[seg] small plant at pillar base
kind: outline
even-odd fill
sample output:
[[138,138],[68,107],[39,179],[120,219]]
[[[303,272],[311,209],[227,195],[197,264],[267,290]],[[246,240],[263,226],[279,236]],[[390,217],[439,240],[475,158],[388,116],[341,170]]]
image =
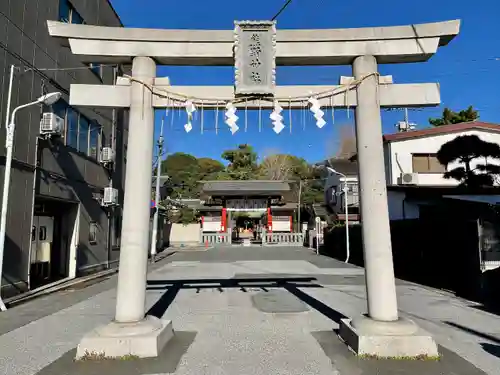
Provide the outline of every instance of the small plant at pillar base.
[[105,353],[103,352],[93,352],[85,351],[84,355],[76,361],[101,361],[106,359]]
[[423,354],[416,356],[403,356],[387,357],[379,356],[371,354],[361,354],[363,355],[358,355],[358,358],[362,359],[371,360],[389,360],[412,361],[439,361],[441,358],[441,356],[431,356]]
[[106,352],[91,352],[85,351],[84,355],[80,358],[76,360],[77,362],[90,361],[95,361],[93,362],[110,360],[121,361],[126,361],[135,360],[139,359],[139,357],[135,355],[129,354],[123,356],[115,357],[107,357],[105,353]]

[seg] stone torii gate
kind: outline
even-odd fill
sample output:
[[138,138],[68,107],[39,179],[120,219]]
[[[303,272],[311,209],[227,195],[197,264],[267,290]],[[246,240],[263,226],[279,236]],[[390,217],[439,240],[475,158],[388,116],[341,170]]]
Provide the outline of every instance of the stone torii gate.
[[[323,107],[355,108],[364,257],[365,261],[368,315],[341,322],[340,335],[356,353],[389,357],[402,356],[437,355],[437,347],[430,335],[420,330],[413,322],[400,318],[398,314],[392,255],[382,137],[380,107],[412,107],[440,105],[439,85],[435,83],[417,84],[392,84],[392,77],[378,76],[378,64],[424,62],[437,52],[438,47],[447,45],[459,32],[460,20],[437,23],[376,28],[306,30],[276,30],[267,41],[274,46],[270,84],[274,86],[275,65],[352,65],[354,78],[343,77],[341,83],[360,82],[353,89],[331,98],[317,98]],[[48,20],[49,34],[72,48],[72,52],[88,63],[132,64],[132,78],[121,77],[114,86],[92,85],[71,85],[70,104],[76,106],[130,108],[130,118],[120,263],[115,320],[111,324],[96,329],[83,338],[78,348],[77,358],[88,352],[98,352],[110,357],[131,354],[143,357],[156,357],[173,334],[171,322],[145,316],[145,294],[147,273],[149,208],[152,171],[150,167],[153,154],[154,109],[175,106],[169,97],[154,94],[156,89],[182,93],[187,97],[209,97],[215,99],[212,107],[223,107],[235,94],[235,87],[171,86],[168,78],[156,78],[156,65],[230,66],[235,64],[235,32],[231,30],[164,30],[117,28],[67,24]],[[289,97],[338,90],[339,86],[280,86],[271,89],[276,97]],[[250,108],[257,108],[256,102],[252,100],[244,104]],[[258,104],[271,107],[273,102]],[[237,64],[237,76],[242,67]]]

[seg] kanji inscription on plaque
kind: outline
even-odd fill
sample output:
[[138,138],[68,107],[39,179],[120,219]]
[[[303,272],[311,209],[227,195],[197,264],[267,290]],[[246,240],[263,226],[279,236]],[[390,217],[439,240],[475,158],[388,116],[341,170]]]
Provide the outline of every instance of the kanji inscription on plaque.
[[235,23],[235,44],[234,48],[235,68],[235,95],[254,95],[273,96],[276,84],[275,82],[276,66],[275,58],[276,54],[276,29],[274,21],[239,21]]

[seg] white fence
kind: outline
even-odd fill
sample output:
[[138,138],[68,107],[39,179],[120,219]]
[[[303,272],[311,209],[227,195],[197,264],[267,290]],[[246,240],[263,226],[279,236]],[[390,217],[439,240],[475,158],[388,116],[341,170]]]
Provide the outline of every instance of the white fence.
[[[262,245],[265,246],[277,245],[292,246],[304,246],[304,233],[267,233],[262,240]],[[212,246],[215,245],[231,244],[232,242],[231,234],[227,233],[200,233],[201,244],[205,245],[207,244]]]
[[201,236],[201,240],[202,244],[216,245],[219,244],[231,244],[231,235],[228,233],[202,233]]
[[304,242],[304,237],[303,233],[267,233],[265,237],[265,241],[263,241],[263,246],[274,245],[298,246],[303,246]]

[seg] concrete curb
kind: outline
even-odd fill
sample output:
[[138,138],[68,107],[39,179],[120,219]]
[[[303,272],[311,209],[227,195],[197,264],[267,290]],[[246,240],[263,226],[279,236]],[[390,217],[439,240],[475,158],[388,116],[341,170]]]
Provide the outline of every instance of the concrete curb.
[[[13,307],[40,297],[49,295],[72,287],[78,285],[91,281],[107,277],[118,273],[119,268],[118,266],[114,268],[105,270],[85,276],[65,281],[63,280],[55,285],[51,285],[35,289],[25,293],[5,299],[4,301],[8,308]],[[174,254],[177,251],[166,251],[166,250],[156,255],[158,256],[154,260],[153,265]]]
[[4,301],[8,307],[12,307],[19,304],[29,301],[36,298],[54,293],[71,287],[80,284],[97,279],[112,275],[118,272],[118,267],[106,270],[99,272],[86,276],[69,280],[65,282],[64,281],[56,285],[43,287],[9,298]]

